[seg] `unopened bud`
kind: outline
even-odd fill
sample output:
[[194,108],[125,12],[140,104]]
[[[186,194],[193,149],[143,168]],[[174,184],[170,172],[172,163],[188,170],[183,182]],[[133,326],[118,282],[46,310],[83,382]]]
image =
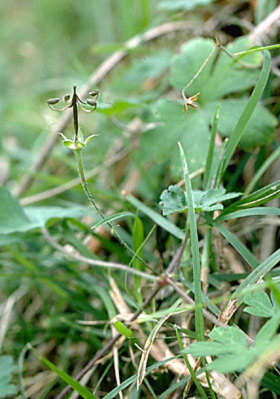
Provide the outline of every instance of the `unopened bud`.
[[49,105],[53,105],[57,104],[60,100],[60,98],[51,98],[47,100],[47,102]]

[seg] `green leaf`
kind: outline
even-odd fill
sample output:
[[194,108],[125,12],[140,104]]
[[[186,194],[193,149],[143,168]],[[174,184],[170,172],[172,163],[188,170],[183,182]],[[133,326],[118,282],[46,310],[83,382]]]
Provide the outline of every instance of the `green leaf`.
[[177,185],[171,185],[167,189],[163,191],[160,197],[160,201],[159,205],[162,210],[164,216],[174,213],[186,211],[186,200],[184,191]]
[[[264,107],[258,104],[255,109],[245,129],[239,144],[242,149],[249,149],[256,146],[267,144],[272,140],[277,122],[276,117]],[[219,131],[223,136],[230,137],[233,135],[236,123],[239,119],[248,101],[245,97],[241,99],[228,99],[219,101],[220,106]],[[208,114],[209,120],[209,124],[218,103],[216,102],[212,102],[205,105],[205,110]]]
[[[198,235],[197,224],[195,214],[192,186],[189,174],[189,170],[185,154],[180,142],[178,143],[179,147],[184,179],[187,198],[188,208],[188,218],[190,229],[190,238],[192,258],[193,268],[193,277],[194,293],[195,305],[202,305],[201,273],[201,260],[199,250]],[[196,306],[195,311],[195,331],[200,341],[204,341],[204,320],[202,310],[200,306]]]
[[[247,68],[233,61],[234,60],[222,51],[220,56],[213,71],[209,77],[207,84],[204,88],[203,98],[209,101],[223,97],[226,95],[246,90],[255,85],[258,78],[259,73],[258,69],[251,68]],[[250,45],[249,37],[244,36],[229,44],[226,48],[231,54],[237,51],[247,50]],[[261,54],[255,54],[254,57],[244,59],[244,62],[248,63],[252,66],[259,67],[262,58]]]
[[114,326],[117,330],[119,333],[128,338],[133,338],[135,337],[132,331],[132,330],[127,327],[120,321],[116,321],[114,324]]
[[239,210],[240,209],[256,207],[260,205],[264,204],[273,199],[280,197],[280,180],[272,183],[250,194],[246,195],[240,200],[239,200],[226,209],[225,212],[228,213]]
[[259,265],[259,261],[256,258],[248,249],[238,238],[237,236],[232,233],[224,226],[220,224],[215,221],[214,225],[218,230],[226,239],[237,251],[250,266],[255,269]]
[[209,337],[215,342],[199,342],[191,344],[189,348],[181,352],[185,353],[189,353],[195,356],[218,356],[215,360],[207,366],[207,369],[212,370],[213,369],[223,373],[226,373],[236,371],[240,371],[246,368],[254,359],[257,355],[257,352],[249,347],[247,340],[244,333],[236,327],[215,327],[209,335]]
[[136,216],[134,214],[130,212],[124,211],[125,212],[120,212],[109,216],[105,218],[94,224],[91,228],[91,230],[94,230],[101,225],[111,223],[122,219],[128,217],[132,217]]
[[79,217],[83,215],[88,211],[78,205],[71,208],[50,207],[42,206],[43,207],[30,206],[25,208],[21,207],[17,199],[11,196],[8,190],[3,187],[0,187],[0,234],[8,234],[18,232],[24,232],[35,228],[44,227],[49,220]]
[[0,398],[5,398],[6,396],[13,395],[16,393],[16,387],[10,383],[12,376],[13,371],[14,372],[15,368],[12,357],[10,356],[1,356],[0,359]]
[[216,327],[210,332],[209,337],[214,340],[214,341],[219,342],[225,345],[237,345],[239,349],[240,348],[246,348],[248,347],[248,343],[245,335],[239,328],[233,327]]
[[[210,189],[206,191],[194,190],[192,193],[194,204],[195,211],[198,212],[204,211],[205,212],[211,212],[215,210],[219,210],[223,209],[223,205],[218,203],[234,198],[241,195],[240,193],[227,193],[226,195],[225,189]],[[170,185],[168,189],[163,191],[160,197],[160,202],[159,204],[162,210],[164,215],[168,215],[173,213],[182,212],[188,209],[188,201],[186,193],[178,186]]]
[[[144,241],[144,229],[143,224],[141,220],[138,216],[135,216],[132,234],[133,248],[134,252],[140,257],[142,257],[143,251],[142,245]],[[142,304],[141,286],[142,280],[140,276],[135,276],[134,279],[134,293],[139,304]],[[135,257],[132,262],[132,266],[137,269],[142,271],[145,270],[145,266],[141,260]]]
[[98,103],[97,105],[96,112],[97,112],[110,116],[119,114],[129,109],[134,108],[143,108],[141,107],[145,106],[138,101],[126,100],[117,100],[112,104],[102,103]]
[[180,162],[177,153],[177,142],[180,141],[189,160],[190,173],[204,166],[209,143],[209,129],[207,120],[201,110],[190,110],[187,115],[181,103],[168,100],[162,99],[157,102],[153,108],[156,117],[161,122],[160,126],[148,132],[141,137],[141,147],[137,154],[139,162],[145,160],[145,162],[163,162],[163,160],[170,159],[172,175],[176,178],[180,178]]
[[245,306],[244,311],[253,315],[261,317],[272,317],[275,311],[268,295],[263,291],[261,291],[257,290],[257,291],[251,293],[245,296],[243,300],[245,304],[250,305],[246,307]]
[[267,372],[264,376],[261,382],[261,386],[275,393],[280,395],[280,376],[272,374],[271,372]]
[[82,386],[79,382],[75,380],[69,375],[65,372],[57,367],[51,362],[43,356],[38,353],[33,347],[30,347],[35,356],[47,367],[53,371],[65,382],[69,385],[85,399],[97,399],[96,395],[95,395],[89,391],[86,387]]
[[[170,74],[170,82],[176,89],[183,89],[186,85],[193,77],[197,72],[207,57],[214,48],[215,44],[211,39],[197,38],[189,41],[182,45],[180,52],[180,54],[174,56],[172,62],[172,66]],[[204,90],[206,86],[214,59],[214,57],[212,57],[204,69],[188,90],[186,94],[189,96],[196,94],[197,92],[201,92],[201,95],[198,101],[202,99]]]
[[224,154],[223,163],[221,169],[220,178],[222,176],[226,169],[234,152],[240,141],[244,133],[250,119],[253,114],[266,86],[270,72],[271,64],[271,57],[267,50],[264,54],[264,62],[256,85],[252,93],[248,102],[235,126],[234,130],[229,140]]
[[180,239],[184,239],[185,235],[183,231],[181,230],[170,221],[159,214],[155,211],[145,205],[133,196],[130,195],[126,197],[126,200],[136,207],[139,210],[145,214],[157,224],[165,230],[169,232],[171,234]]

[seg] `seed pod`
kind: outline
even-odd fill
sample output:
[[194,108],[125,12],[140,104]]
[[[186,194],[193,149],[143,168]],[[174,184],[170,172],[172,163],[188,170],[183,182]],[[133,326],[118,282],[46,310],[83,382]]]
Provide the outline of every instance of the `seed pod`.
[[63,99],[64,99],[64,102],[67,103],[70,101],[71,97],[69,94],[66,94]]
[[99,94],[99,90],[92,90],[94,91],[90,91],[89,94],[89,95],[93,97],[97,97]]
[[60,98],[51,98],[47,100],[47,104],[52,105],[53,105],[57,104],[60,100]]
[[86,101],[88,105],[96,107],[97,104],[95,100],[93,99],[87,99]]

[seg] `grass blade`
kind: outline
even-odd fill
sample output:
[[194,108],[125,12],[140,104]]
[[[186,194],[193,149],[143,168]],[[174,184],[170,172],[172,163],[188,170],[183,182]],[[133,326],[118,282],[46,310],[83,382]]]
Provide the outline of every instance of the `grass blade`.
[[264,57],[264,61],[262,69],[257,83],[250,98],[237,123],[233,133],[230,137],[228,144],[225,151],[224,158],[222,166],[221,175],[220,179],[225,171],[236,148],[239,143],[241,138],[250,119],[261,97],[269,77],[271,61],[271,57],[269,52],[265,50]]
[[159,214],[155,211],[145,205],[137,199],[131,195],[128,195],[126,198],[127,201],[133,205],[139,210],[146,215],[151,219],[158,225],[168,232],[181,240],[183,240],[185,236],[184,232],[176,226],[170,221]]
[[218,230],[226,239],[237,251],[250,266],[254,269],[259,265],[259,262],[255,257],[246,247],[236,236],[219,223],[215,222],[214,225]]
[[82,386],[79,382],[75,380],[69,375],[68,374],[57,367],[51,362],[43,356],[38,353],[30,344],[29,347],[37,358],[39,360],[46,366],[53,371],[65,382],[69,385],[76,391],[80,394],[82,398],[87,399],[97,399],[97,396],[90,392],[86,387]]
[[247,195],[252,192],[256,184],[261,177],[266,171],[269,167],[280,155],[280,145],[266,160],[260,168],[253,177],[250,183],[247,187],[245,191],[245,195]]
[[211,182],[214,176],[214,160],[215,142],[218,126],[219,114],[220,110],[220,106],[218,104],[214,117],[211,132],[209,146],[208,150],[206,163],[204,176],[204,180],[203,184],[204,186],[204,190],[210,189],[211,185]]
[[251,285],[256,284],[259,279],[264,277],[280,260],[280,249],[276,251],[271,255],[249,274],[249,275],[241,284],[236,291],[235,296],[237,296],[241,294],[244,289]]
[[[194,288],[195,304],[198,305],[202,304],[201,276],[201,266],[198,241],[197,226],[195,215],[194,205],[193,198],[191,182],[188,169],[187,163],[183,149],[181,143],[178,143],[180,152],[181,159],[183,167],[185,183],[186,190],[188,203],[188,213],[190,229],[190,235],[191,247],[193,259],[193,272]],[[203,313],[201,307],[197,306],[195,309],[195,329],[199,340],[204,340],[204,326]]]
[[253,207],[255,208],[251,208],[242,210],[240,210],[230,213],[226,213],[224,216],[223,214],[216,219],[216,221],[222,221],[229,220],[242,217],[257,216],[280,216],[280,210],[279,208],[269,207]]

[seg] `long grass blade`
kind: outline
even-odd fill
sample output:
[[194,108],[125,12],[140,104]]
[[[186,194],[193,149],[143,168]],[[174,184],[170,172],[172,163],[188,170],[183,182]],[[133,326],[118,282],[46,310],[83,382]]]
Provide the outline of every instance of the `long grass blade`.
[[254,269],[259,265],[259,262],[255,257],[246,247],[235,235],[228,230],[222,225],[216,222],[215,221],[214,225],[218,230],[226,239],[237,251],[248,264]]
[[220,110],[220,106],[218,106],[215,113],[212,126],[209,145],[206,162],[204,177],[203,185],[205,190],[210,189],[211,185],[211,182],[214,177],[214,160],[215,142],[218,126],[219,114]]
[[159,214],[155,211],[145,205],[137,199],[131,195],[128,195],[126,198],[127,201],[133,205],[139,210],[149,217],[151,219],[158,225],[168,232],[181,240],[183,240],[185,236],[184,232],[176,226],[169,220],[165,218]]
[[39,360],[46,366],[53,371],[65,382],[69,385],[76,391],[80,394],[82,398],[87,399],[97,399],[97,396],[90,392],[86,387],[82,386],[79,382],[75,380],[69,375],[65,372],[57,367],[51,362],[43,356],[36,351],[30,344],[29,347],[37,358]]
[[193,198],[191,182],[189,175],[189,172],[184,152],[181,143],[178,143],[179,147],[182,164],[184,173],[185,185],[187,195],[188,205],[188,212],[190,231],[190,236],[191,246],[193,261],[193,272],[194,288],[195,304],[198,305],[195,309],[195,327],[197,335],[200,340],[204,340],[204,325],[203,314],[202,310],[200,306],[202,303],[201,275],[201,263],[200,259],[198,237]]
[[280,155],[280,145],[266,160],[260,168],[253,177],[250,183],[247,187],[245,191],[245,195],[247,195],[252,192],[256,184],[270,166]]
[[268,80],[269,74],[270,73],[271,57],[269,52],[265,50],[264,55],[264,61],[262,69],[257,83],[244,110],[243,111],[229,140],[225,151],[223,163],[221,173],[221,178],[224,173],[237,146],[238,145],[247,125],[261,97]]

